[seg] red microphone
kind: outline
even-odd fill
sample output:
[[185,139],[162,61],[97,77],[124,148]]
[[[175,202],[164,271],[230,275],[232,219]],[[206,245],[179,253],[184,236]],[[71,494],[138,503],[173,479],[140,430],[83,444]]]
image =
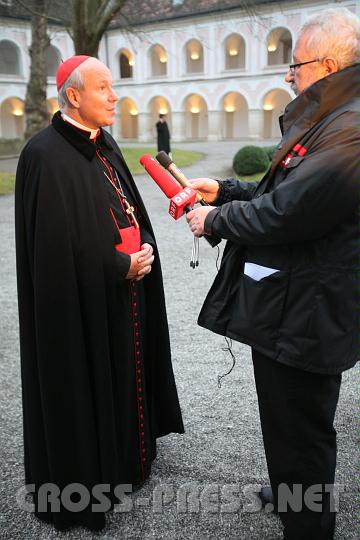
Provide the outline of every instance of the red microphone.
[[139,161],[163,192],[170,201],[169,214],[176,220],[180,218],[184,213],[190,211],[196,201],[197,193],[195,190],[188,186],[182,189],[174,179],[149,155],[143,155]]
[[166,196],[166,197],[170,199],[182,190],[181,189],[176,181],[149,155],[145,154],[139,160],[141,164],[152,178],[154,179],[157,184]]

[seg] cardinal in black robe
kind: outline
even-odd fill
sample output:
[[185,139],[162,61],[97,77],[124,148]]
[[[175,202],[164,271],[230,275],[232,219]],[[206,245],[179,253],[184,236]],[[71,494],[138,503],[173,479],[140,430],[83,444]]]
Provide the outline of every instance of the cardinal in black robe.
[[[78,524],[97,531],[105,526],[105,513],[94,509],[97,501],[93,488],[102,484],[112,507],[116,502],[116,486],[123,484],[139,484],[148,477],[156,454],[156,439],[172,432],[183,433],[183,426],[171,362],[169,338],[160,263],[153,231],[145,208],[130,172],[114,139],[90,120],[94,115],[105,114],[103,124],[110,124],[117,98],[108,80],[110,71],[96,59],[85,57],[74,57],[60,67],[57,78],[58,89],[69,82],[66,91],[71,107],[54,115],[51,125],[32,138],[22,151],[17,170],[15,199],[16,219],[16,240],[26,483],[34,496],[36,515],[61,530]],[[60,495],[73,484],[78,484],[90,494],[89,504],[81,506],[86,496],[74,494],[79,506],[76,512]],[[131,269],[138,264],[134,251],[143,255],[150,246],[155,260],[142,271],[131,275]],[[102,82],[109,88],[96,87],[98,107],[88,108],[89,85]],[[55,486],[52,497],[59,501],[59,507],[44,496],[44,484]],[[78,88],[72,78],[83,67]],[[100,73],[90,71],[94,62],[100,64]]]

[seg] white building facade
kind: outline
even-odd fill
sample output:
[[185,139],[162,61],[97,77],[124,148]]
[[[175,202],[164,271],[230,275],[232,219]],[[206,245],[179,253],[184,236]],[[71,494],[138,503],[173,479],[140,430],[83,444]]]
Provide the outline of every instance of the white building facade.
[[[99,57],[112,71],[115,89],[119,97],[116,119],[111,131],[117,140],[154,141],[154,126],[160,113],[166,114],[173,141],[202,140],[243,139],[255,140],[272,139],[279,137],[278,117],[293,97],[284,77],[292,60],[292,51],[298,29],[308,17],[332,7],[347,7],[356,14],[358,4],[353,1],[304,1],[298,2],[287,1],[259,5],[255,15],[251,16],[241,9],[236,9],[139,25],[131,33],[111,28],[101,41]],[[0,23],[0,138],[22,137],[24,130],[24,103],[30,64],[28,50],[31,43],[30,23],[19,19],[1,18]],[[50,28],[51,45],[47,51],[47,65],[48,81],[47,94],[49,117],[58,109],[55,75],[60,59],[65,59],[74,54],[72,41],[64,29]]]

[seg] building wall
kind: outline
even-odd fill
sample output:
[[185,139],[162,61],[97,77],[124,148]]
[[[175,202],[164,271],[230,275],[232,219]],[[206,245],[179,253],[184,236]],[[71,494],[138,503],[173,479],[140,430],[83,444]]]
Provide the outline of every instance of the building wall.
[[[274,139],[280,136],[277,119],[287,104],[293,97],[284,79],[291,56],[291,44],[295,43],[297,30],[308,17],[330,7],[346,6],[356,13],[357,3],[349,0],[328,2],[321,0],[314,2],[305,1],[299,2],[281,2],[281,9],[273,11],[278,4],[260,5],[257,15],[251,17],[238,10],[139,26],[133,33],[109,30],[101,43],[99,56],[110,68],[113,75],[114,87],[119,96],[116,119],[111,131],[117,140],[128,139],[151,142],[155,137],[154,125],[160,112],[166,112],[173,140],[178,141],[197,139],[214,140],[233,138],[255,140],[266,138]],[[16,49],[19,63],[17,76],[0,72],[0,137],[21,136],[24,126],[23,106],[30,64],[28,51],[31,41],[31,34],[28,22],[0,18],[0,59],[2,42],[10,41]],[[57,29],[50,29],[51,43],[59,57],[66,59],[74,53],[73,44],[67,33]],[[56,89],[54,77],[48,77],[47,92],[49,115],[56,110]],[[122,74],[132,72],[132,77],[121,78],[120,57],[122,51],[132,65]],[[275,51],[267,51],[279,39]],[[195,71],[203,65],[203,72]]]

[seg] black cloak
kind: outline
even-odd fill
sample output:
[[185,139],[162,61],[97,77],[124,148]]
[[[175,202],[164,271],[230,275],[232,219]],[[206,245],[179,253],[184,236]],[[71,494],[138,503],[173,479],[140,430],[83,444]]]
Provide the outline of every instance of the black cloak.
[[156,123],[157,135],[157,142],[158,152],[163,151],[167,153],[171,152],[170,143],[170,134],[167,122],[165,121],[163,122],[159,121]]
[[[16,244],[22,380],[26,484],[35,484],[35,502],[39,487],[45,483],[54,483],[60,490],[72,483],[80,483],[90,491],[98,484],[108,484],[112,488],[122,483],[137,484],[148,476],[156,453],[155,439],[171,432],[183,433],[183,426],[173,374],[160,262],[150,221],[130,172],[113,138],[102,129],[96,145],[70,124],[65,123],[57,112],[50,126],[31,139],[22,151],[17,171],[15,197]],[[125,279],[129,264],[129,256],[115,250],[114,245],[121,240],[109,213],[110,198],[108,186],[95,151],[100,151],[117,171],[126,192],[137,208],[143,242],[152,242],[155,260],[150,274],[137,283]],[[91,512],[91,505],[81,512],[69,512],[61,505],[60,512],[50,512],[53,508],[37,508],[36,515],[62,529],[76,524],[96,530],[105,526],[104,512]]]

